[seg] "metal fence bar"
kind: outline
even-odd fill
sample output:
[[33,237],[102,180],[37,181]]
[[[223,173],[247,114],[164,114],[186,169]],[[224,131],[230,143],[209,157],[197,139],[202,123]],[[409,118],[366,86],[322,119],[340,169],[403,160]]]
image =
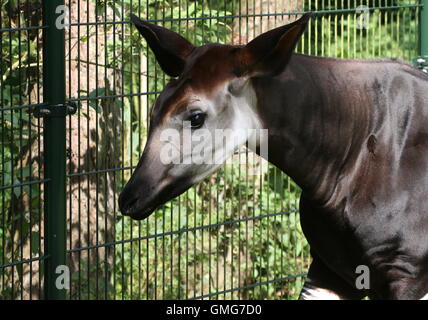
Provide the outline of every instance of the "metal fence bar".
[[9,263],[1,265],[0,264],[0,269],[2,269],[14,266],[19,265],[26,263],[30,263],[44,260],[50,257],[48,256],[40,256],[42,257],[37,257],[29,259],[22,260]]
[[157,91],[153,92],[146,92],[127,94],[122,94],[106,96],[85,97],[84,97],[69,99],[66,100],[68,101],[72,101],[76,102],[83,101],[95,100],[104,99],[110,99],[128,97],[134,97],[138,96],[153,95],[161,93],[159,92],[161,91]]
[[[304,11],[296,11],[292,12],[268,13],[247,14],[237,15],[226,15],[199,17],[172,18],[158,19],[147,19],[148,22],[153,23],[160,23],[178,21],[185,21],[208,20],[217,20],[226,19],[247,18],[284,16],[302,15],[307,12]],[[129,21],[114,21],[92,22],[72,23],[68,26],[87,26],[106,25],[129,24]],[[413,4],[411,5],[389,6],[370,7],[367,9],[371,11],[376,10],[395,10],[407,8],[415,8],[422,7],[422,4]],[[350,13],[354,13],[358,10],[354,8],[352,9],[324,10],[313,11],[312,13],[315,15],[331,14]]]
[[[45,187],[45,252],[50,258],[45,260],[44,277],[45,299],[65,299],[66,290],[57,288],[55,284],[55,276],[56,268],[60,265],[65,265],[66,256],[66,147],[65,116],[54,116],[44,118],[44,157],[45,177],[50,180]],[[55,13],[59,6],[64,5],[64,0],[43,0],[44,23],[47,27],[44,31],[43,38],[44,44],[43,49],[43,76],[44,102],[49,105],[60,105],[65,103],[65,48],[64,29],[55,27],[59,14]]]
[[50,179],[41,179],[43,180],[26,181],[28,182],[19,183],[11,185],[1,186],[0,185],[0,190],[12,189],[15,188],[20,187],[27,186],[35,184],[39,184],[46,183],[50,181]]
[[32,104],[24,105],[14,106],[2,108],[0,108],[0,111],[8,111],[24,109],[29,109],[41,107],[46,106],[46,104],[42,103],[38,104]]
[[[114,172],[128,170],[133,170],[137,168],[136,164],[135,166],[122,167],[118,168],[100,169],[100,170],[85,172],[79,172],[75,173],[67,174],[67,178],[92,175],[103,173]],[[249,150],[241,151],[237,151],[232,154],[234,155],[245,154],[249,153],[253,153],[254,151],[247,149]]]
[[247,285],[239,287],[216,292],[204,295],[193,297],[188,300],[195,300],[213,297],[213,296],[217,296],[222,294],[253,288],[264,285],[295,279],[300,277],[304,277],[308,274],[306,273],[301,273],[293,275],[292,275],[285,277],[268,280],[254,283]]
[[286,211],[269,214],[256,216],[252,216],[247,218],[236,219],[232,220],[228,220],[221,222],[213,224],[199,226],[193,227],[189,227],[177,230],[159,233],[130,239],[126,239],[117,241],[90,246],[67,250],[67,253],[71,253],[76,252],[110,246],[138,241],[151,239],[190,232],[194,232],[194,231],[213,228],[236,223],[258,220],[265,218],[298,212],[298,210],[290,210]]
[[4,28],[0,29],[0,32],[11,32],[22,31],[39,30],[45,29],[48,27],[46,26],[32,26],[30,27],[9,28]]

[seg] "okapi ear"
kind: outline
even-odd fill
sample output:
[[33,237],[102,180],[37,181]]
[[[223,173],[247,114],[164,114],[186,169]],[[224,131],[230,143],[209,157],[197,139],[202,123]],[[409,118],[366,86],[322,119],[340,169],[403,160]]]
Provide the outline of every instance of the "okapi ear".
[[182,72],[184,68],[186,58],[192,51],[195,47],[190,42],[178,34],[170,30],[144,21],[132,14],[131,17],[131,22],[135,25],[150,47],[163,71],[170,76],[175,77],[179,76]]
[[244,63],[246,66],[245,74],[256,76],[259,75],[268,75],[273,76],[282,72],[290,58],[293,51],[298,41],[305,30],[312,13],[306,13],[299,19],[289,24],[271,30],[260,35],[251,41],[243,48],[244,52]]

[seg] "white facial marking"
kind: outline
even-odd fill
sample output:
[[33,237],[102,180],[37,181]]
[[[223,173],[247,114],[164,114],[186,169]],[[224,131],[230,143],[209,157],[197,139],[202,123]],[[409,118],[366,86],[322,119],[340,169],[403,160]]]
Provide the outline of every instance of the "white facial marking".
[[166,129],[161,131],[159,139],[164,145],[160,150],[160,159],[163,164],[170,164],[168,163],[176,164],[180,164],[180,147],[179,143],[180,139],[179,131],[172,129]]
[[307,300],[342,300],[340,296],[334,292],[330,290],[313,286],[309,286],[305,284],[300,295],[300,299]]
[[421,298],[418,300],[428,300],[428,293],[426,294]]
[[[256,141],[259,143],[251,143],[254,148],[263,143],[259,137],[266,139],[267,134],[260,134],[261,124],[256,112],[256,96],[250,82],[239,79],[239,85],[235,86],[233,90],[229,90],[230,83],[224,84],[209,98],[200,94],[194,96],[191,103],[185,112],[170,119],[164,124],[164,128],[157,128],[161,131],[160,138],[161,162],[166,165],[171,164],[168,174],[173,177],[188,175],[192,176],[192,183],[196,183],[215,170],[223,163],[240,147],[248,141]],[[202,127],[198,129],[192,129],[186,115],[196,110],[205,114],[205,121]],[[172,134],[170,130],[176,130],[179,134]],[[163,155],[168,163],[164,162]]]

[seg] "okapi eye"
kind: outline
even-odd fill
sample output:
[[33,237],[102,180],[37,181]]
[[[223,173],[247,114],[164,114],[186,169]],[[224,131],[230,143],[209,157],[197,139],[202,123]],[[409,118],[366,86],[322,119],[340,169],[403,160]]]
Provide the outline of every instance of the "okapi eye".
[[204,123],[206,115],[205,113],[194,113],[196,114],[192,114],[188,119],[191,123],[191,128],[193,129],[197,129],[201,127]]

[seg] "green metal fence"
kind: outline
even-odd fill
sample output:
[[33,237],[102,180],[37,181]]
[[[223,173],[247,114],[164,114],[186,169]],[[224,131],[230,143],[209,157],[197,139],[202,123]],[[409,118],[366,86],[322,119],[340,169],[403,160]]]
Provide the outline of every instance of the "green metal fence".
[[[351,0],[231,0],[123,0],[119,1],[71,0],[1,0],[0,24],[0,167],[0,298],[7,299],[292,299],[297,297],[310,261],[309,248],[300,229],[298,211],[299,188],[277,169],[258,159],[250,166],[250,161],[255,155],[245,150],[236,153],[232,162],[178,198],[162,207],[146,221],[136,222],[120,215],[117,204],[118,195],[133,170],[144,147],[151,106],[168,79],[160,70],[146,44],[129,22],[130,12],[177,31],[198,45],[210,42],[244,44],[262,32],[294,20],[308,10],[315,14],[298,48],[299,52],[315,55],[355,58],[396,57],[410,61],[417,56],[428,55],[428,8],[427,0]],[[69,289],[64,287],[68,269],[70,277]],[[63,19],[68,11],[70,18],[69,23]],[[257,170],[260,175],[252,175],[250,170]]]

